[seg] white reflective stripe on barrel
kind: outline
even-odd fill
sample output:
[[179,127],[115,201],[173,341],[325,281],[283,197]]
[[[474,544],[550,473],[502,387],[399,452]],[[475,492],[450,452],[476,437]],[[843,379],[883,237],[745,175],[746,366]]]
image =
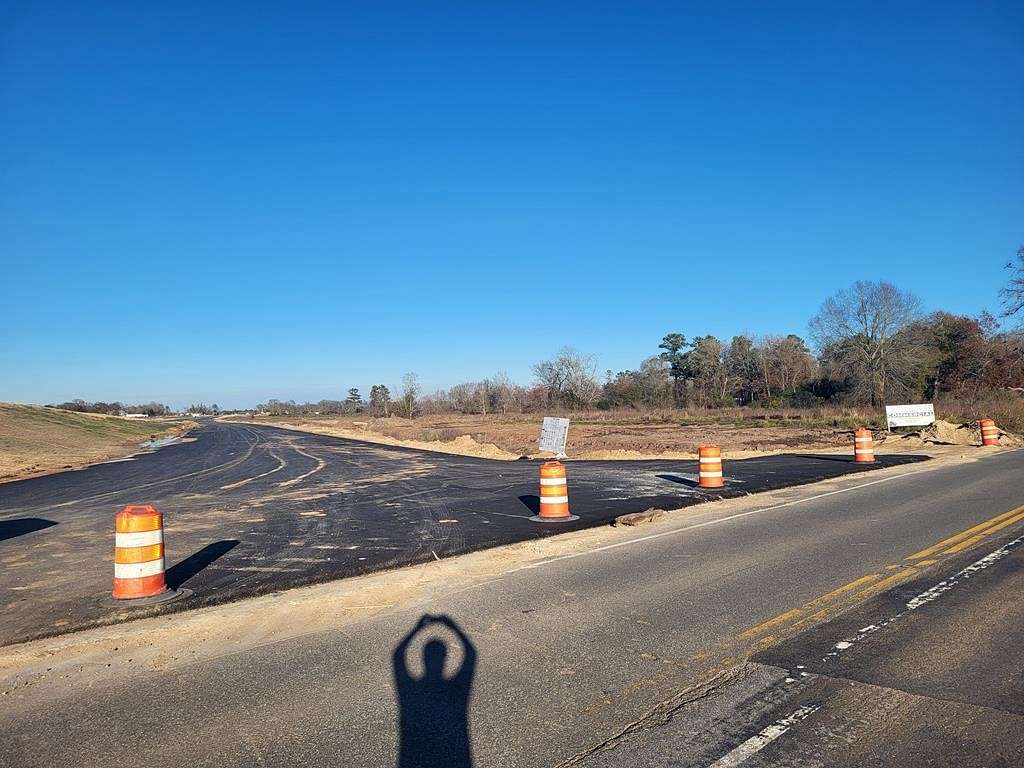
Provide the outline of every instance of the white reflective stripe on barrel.
[[855,453],[860,454],[871,454],[873,453],[873,449],[867,448],[869,449],[865,449],[857,448],[856,450],[855,448]]
[[723,459],[719,456],[713,457],[705,456],[701,456],[699,460],[700,463],[716,463],[721,464]]
[[568,503],[568,498],[567,494],[562,496],[540,496],[540,504],[549,504]]
[[141,578],[156,575],[164,571],[164,557],[159,558],[159,559],[147,562],[130,564],[114,563],[114,578],[121,579]]
[[129,533],[115,533],[115,546],[119,548],[130,548],[153,545],[163,543],[163,530],[159,530]]
[[723,477],[723,471],[699,471],[699,477],[705,477],[709,478],[718,477]]
[[540,478],[540,486],[551,486],[566,485],[567,483],[566,478]]

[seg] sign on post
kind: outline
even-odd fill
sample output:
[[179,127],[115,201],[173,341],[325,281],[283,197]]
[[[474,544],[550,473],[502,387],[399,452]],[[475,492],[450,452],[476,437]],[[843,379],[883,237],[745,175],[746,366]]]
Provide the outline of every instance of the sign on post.
[[553,417],[544,417],[540,438],[539,448],[543,451],[549,451],[555,453],[558,458],[564,458],[569,424],[569,419]]
[[894,427],[913,426],[926,426],[935,423],[935,413],[933,404],[918,404],[886,406],[886,416],[889,431]]

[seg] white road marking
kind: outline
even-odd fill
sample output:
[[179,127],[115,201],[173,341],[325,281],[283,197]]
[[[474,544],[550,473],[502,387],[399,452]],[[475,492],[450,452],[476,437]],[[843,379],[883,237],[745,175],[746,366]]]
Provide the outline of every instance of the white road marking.
[[326,466],[326,461],[305,452],[298,448],[292,446],[295,451],[300,454],[309,458],[313,459],[317,462],[317,466],[312,470],[302,475],[290,480],[278,483],[278,487],[287,487],[296,484],[301,481],[321,470]]
[[798,709],[786,717],[781,718],[735,748],[710,766],[710,768],[732,768],[739,765],[787,732],[792,726],[805,719],[819,709],[820,705],[807,705]]
[[1019,537],[968,566],[950,578],[941,582],[912,599],[907,604],[908,610],[914,610],[929,602],[938,599],[941,595],[955,587],[961,581],[968,579],[977,572],[983,570],[1004,557],[1012,550],[1024,542],[1024,537]]
[[541,567],[556,562],[615,549],[665,537],[676,535],[705,527],[716,525],[749,516],[809,502],[894,480],[909,477],[932,469],[930,467],[923,469],[892,476],[849,487],[823,493],[762,508],[734,514],[668,531],[610,544],[584,551],[562,555],[511,569],[508,573]]
[[891,625],[911,612],[937,599],[974,575],[996,563],[1024,542],[1024,535],[1015,539],[971,564],[949,578],[942,581],[906,602],[906,609],[890,616],[884,620],[860,629],[857,633],[834,644],[833,650],[824,656],[822,661],[828,661],[835,658],[867,637]]
[[228,490],[240,487],[261,478],[277,472],[283,469],[287,466],[287,462],[271,450],[270,455],[280,463],[276,468],[252,477],[233,483],[227,485],[221,486],[221,490]]

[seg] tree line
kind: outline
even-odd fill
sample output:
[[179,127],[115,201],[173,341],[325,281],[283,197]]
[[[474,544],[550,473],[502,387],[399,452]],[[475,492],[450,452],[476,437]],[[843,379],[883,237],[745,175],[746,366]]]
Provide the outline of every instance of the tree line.
[[172,415],[172,411],[170,407],[164,404],[155,402],[135,405],[116,402],[106,402],[100,401],[90,402],[78,398],[58,404],[49,404],[45,407],[56,408],[75,412],[114,415],[122,415],[126,413],[143,413],[151,417]]
[[[985,312],[973,317],[941,311],[923,313],[920,300],[912,293],[887,282],[860,281],[828,298],[808,324],[809,339],[796,334],[755,337],[742,333],[724,341],[711,334],[688,337],[682,332],[668,332],[636,369],[598,373],[596,357],[568,347],[531,367],[534,379],[528,386],[513,382],[505,372],[424,395],[416,374],[406,374],[395,396],[385,384],[373,385],[365,402],[357,388],[350,389],[346,399],[299,404],[272,400],[257,409],[273,415],[367,413],[374,416],[462,413],[479,415],[595,409],[711,408],[741,406],[810,408],[825,405],[871,406],[948,398],[972,399],[985,392],[1015,391],[1024,394],[1024,328],[1003,331],[995,317]],[[1007,266],[1013,277],[1000,294],[1006,318],[1024,313],[1024,246]]]

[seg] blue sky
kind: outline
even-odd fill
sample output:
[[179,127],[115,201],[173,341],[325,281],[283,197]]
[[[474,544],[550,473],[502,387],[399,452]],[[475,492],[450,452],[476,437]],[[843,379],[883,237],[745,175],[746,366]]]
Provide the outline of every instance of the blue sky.
[[47,402],[75,397],[244,406],[273,397],[317,400],[417,371],[428,390],[504,370],[525,382],[531,364],[567,344],[598,356],[600,370],[636,367],[665,334],[801,333],[824,298],[857,279],[887,279],[916,292],[928,307],[972,314],[997,309],[1004,264],[1024,241],[1024,8],[1015,2],[793,3],[177,3],[158,9],[135,3],[0,2],[0,400]]

